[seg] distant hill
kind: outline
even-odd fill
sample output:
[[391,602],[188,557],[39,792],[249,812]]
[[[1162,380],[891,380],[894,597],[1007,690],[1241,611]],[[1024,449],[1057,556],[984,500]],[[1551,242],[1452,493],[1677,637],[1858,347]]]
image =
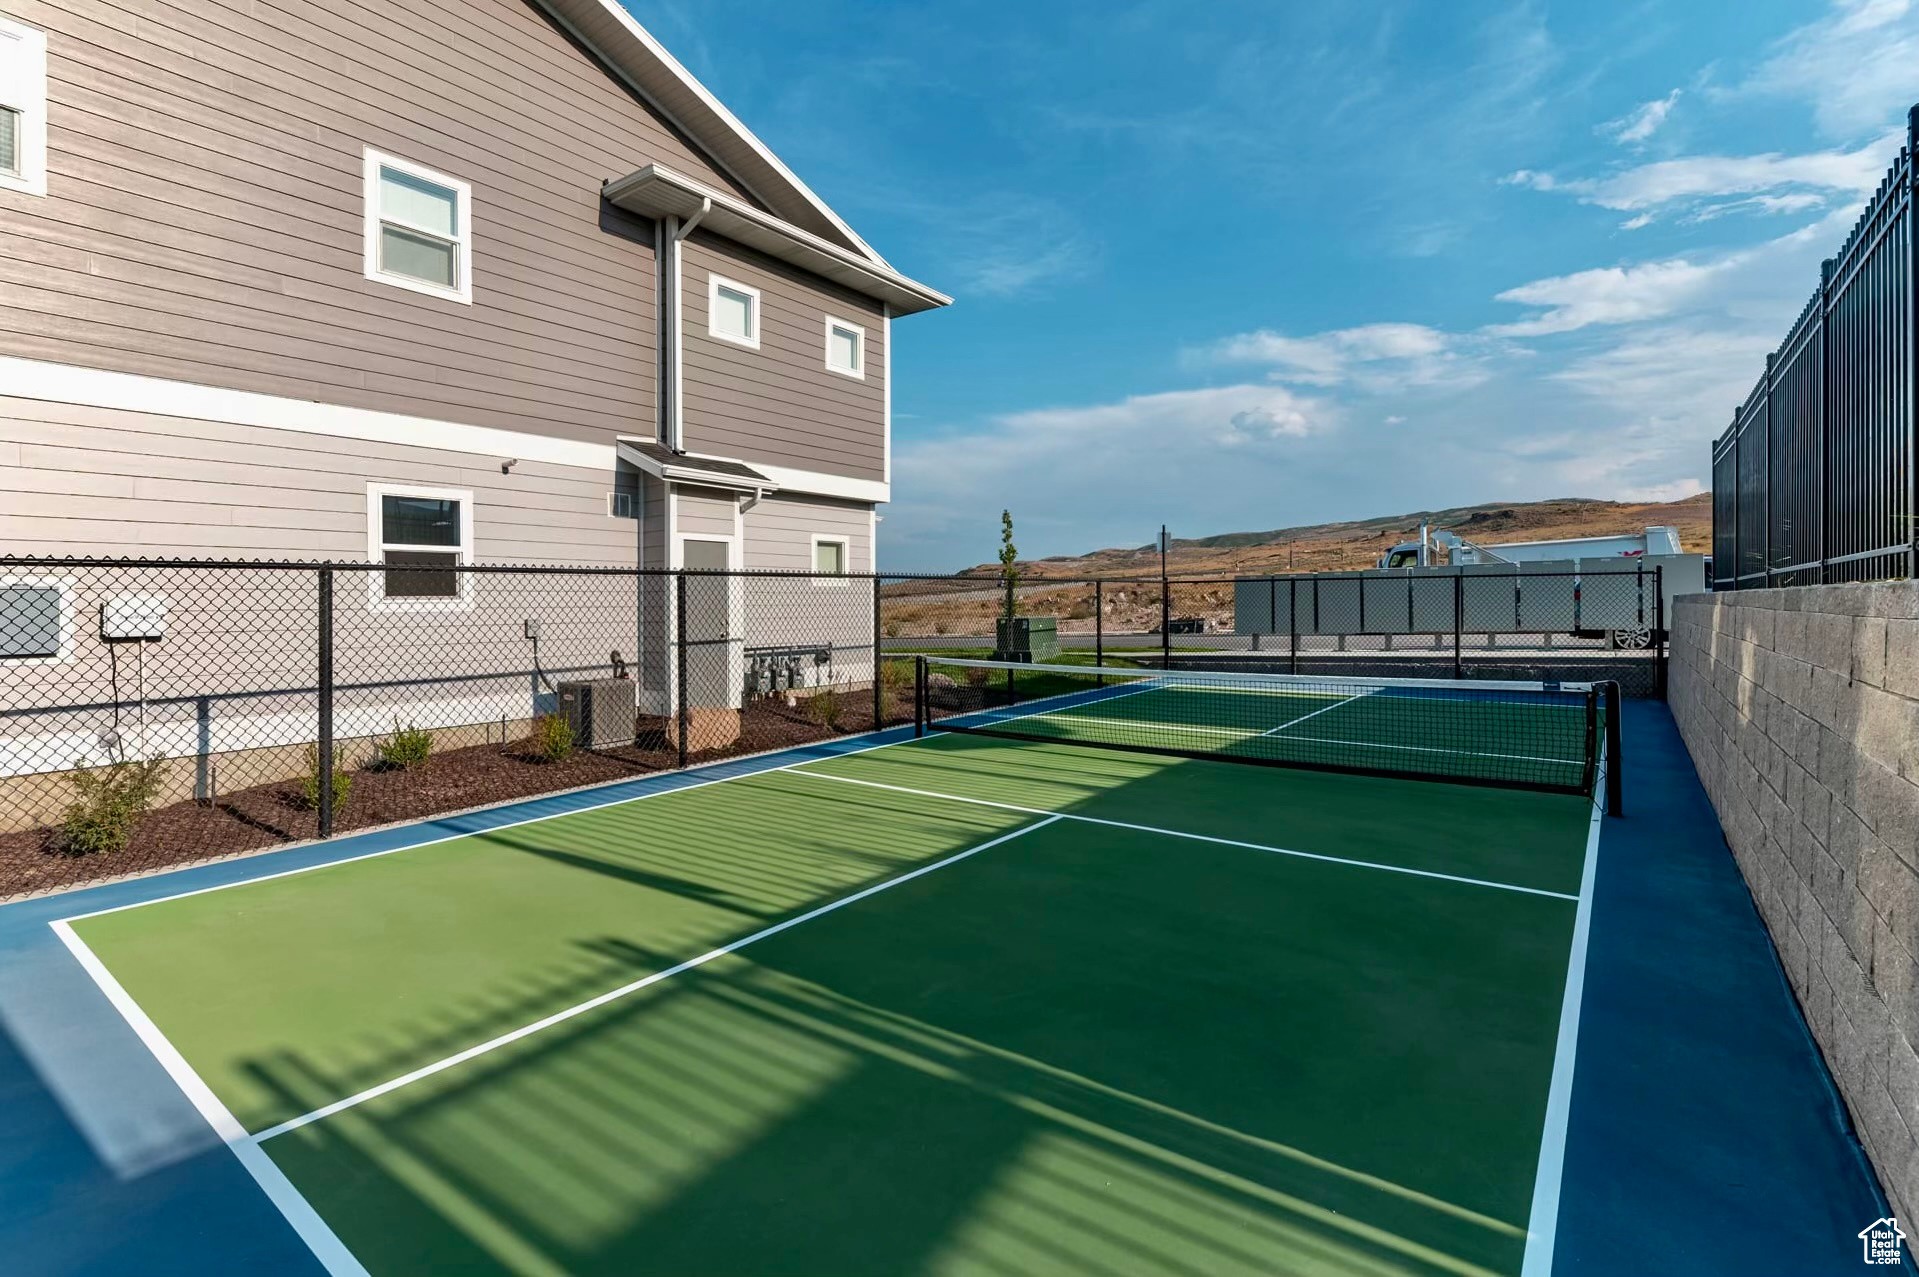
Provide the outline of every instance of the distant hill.
[[[1392,545],[1417,538],[1420,522],[1482,542],[1540,540],[1637,532],[1647,526],[1672,525],[1679,529],[1682,546],[1688,553],[1708,550],[1711,532],[1711,495],[1703,492],[1674,502],[1637,504],[1567,497],[1535,502],[1502,502],[1254,532],[1231,532],[1195,538],[1174,538],[1168,558],[1171,574],[1344,570],[1371,566]],[[1076,556],[1056,556],[1020,565],[1029,578],[1158,574],[1157,547],[1149,545],[1127,548],[1107,548]],[[969,571],[996,575],[998,564],[985,564]]]

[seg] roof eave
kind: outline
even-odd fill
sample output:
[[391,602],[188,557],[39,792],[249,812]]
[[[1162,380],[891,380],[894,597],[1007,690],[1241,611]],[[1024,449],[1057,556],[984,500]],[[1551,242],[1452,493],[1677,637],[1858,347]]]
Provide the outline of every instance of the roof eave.
[[786,211],[790,220],[815,223],[812,229],[838,240],[881,267],[890,269],[884,258],[871,247],[708,90],[616,0],[536,0],[572,34],[605,59],[643,99],[691,135],[732,176],[769,207]]
[[652,218],[675,216],[688,219],[705,208],[700,227],[889,305],[896,316],[949,306],[952,298],[891,269],[749,205],[735,197],[658,164],[651,164],[604,185],[605,198],[622,208]]

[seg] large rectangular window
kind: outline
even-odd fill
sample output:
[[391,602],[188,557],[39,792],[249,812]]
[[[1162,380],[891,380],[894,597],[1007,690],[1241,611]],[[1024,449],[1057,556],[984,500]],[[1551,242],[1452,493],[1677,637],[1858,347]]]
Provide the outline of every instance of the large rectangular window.
[[369,517],[372,558],[389,566],[378,575],[376,601],[461,602],[469,596],[468,573],[446,570],[472,562],[472,498],[469,492],[432,489],[413,489],[377,484],[369,486]]
[[709,300],[709,332],[711,336],[751,348],[758,348],[760,341],[760,293],[758,289],[715,275],[710,277]]
[[41,31],[0,17],[0,187],[42,196],[47,193],[46,151],[47,79],[46,37]]
[[366,274],[371,279],[465,303],[471,302],[471,186],[403,160],[368,150],[365,154]]

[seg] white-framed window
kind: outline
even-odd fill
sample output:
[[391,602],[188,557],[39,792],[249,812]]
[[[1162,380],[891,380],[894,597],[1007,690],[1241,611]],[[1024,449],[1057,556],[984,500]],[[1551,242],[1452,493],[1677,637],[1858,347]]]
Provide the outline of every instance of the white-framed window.
[[72,654],[73,625],[72,584],[67,578],[36,575],[0,576],[0,670],[18,665],[54,664],[68,660]]
[[41,196],[47,195],[47,49],[45,33],[0,16],[0,187]]
[[472,595],[471,574],[443,569],[473,562],[473,497],[471,491],[373,483],[368,485],[369,551],[373,561],[387,565],[386,570],[369,574],[371,602],[377,607],[439,610],[469,606]]
[[815,586],[843,586],[847,584],[847,574],[850,570],[850,542],[847,537],[815,533],[811,538],[812,558],[811,569]]
[[470,185],[411,162],[368,149],[364,152],[365,274],[368,279],[467,304],[472,304],[472,202]]
[[829,371],[864,380],[865,370],[865,329],[861,326],[828,315],[825,320],[825,366]]
[[714,274],[709,277],[709,333],[712,337],[757,350],[760,346],[761,290]]

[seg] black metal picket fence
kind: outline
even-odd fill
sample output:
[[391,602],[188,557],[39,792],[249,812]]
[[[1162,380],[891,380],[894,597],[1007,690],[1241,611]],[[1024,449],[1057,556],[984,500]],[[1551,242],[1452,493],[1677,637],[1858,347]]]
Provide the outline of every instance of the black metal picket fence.
[[1919,147],[1919,105],[1909,115],[1907,142],[1837,256],[1822,263],[1820,284],[1726,431],[1713,445],[1714,587],[1732,589],[1912,577],[1919,568],[1919,475],[1919,416],[1915,416],[1915,290],[1919,285],[1919,220],[1914,217],[1915,147]]
[[1003,634],[1009,590],[998,576],[812,575],[765,571],[666,572],[584,567],[0,557],[0,898],[910,723],[915,654],[1339,675],[1617,680],[1638,696],[1663,690],[1663,625],[1657,572],[1453,576],[1377,573],[1228,580],[1025,580],[1010,592],[1021,623]]

